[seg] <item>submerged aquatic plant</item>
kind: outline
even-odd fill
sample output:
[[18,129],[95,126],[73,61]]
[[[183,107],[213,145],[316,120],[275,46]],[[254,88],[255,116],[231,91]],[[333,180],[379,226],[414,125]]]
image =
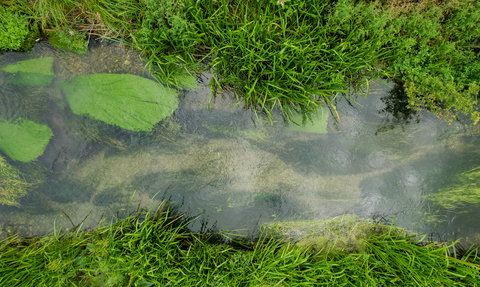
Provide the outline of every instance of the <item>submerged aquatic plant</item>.
[[53,70],[53,57],[43,57],[45,58],[40,58],[21,61],[11,64],[5,66],[1,69],[8,73],[15,74],[12,76],[7,78],[7,82],[13,84],[35,86],[49,86],[55,76]]
[[[345,215],[327,219],[304,221],[273,222],[264,224],[265,232],[270,235],[295,244],[296,247],[306,247],[310,246],[322,254],[327,254],[333,252],[340,252],[357,253],[365,251],[367,247],[367,240],[374,235],[379,235],[389,231],[391,227],[387,225],[375,222],[372,220],[361,218],[352,214],[343,214]],[[398,229],[397,232],[403,230]]]
[[74,113],[80,115],[85,115],[112,125],[116,125],[128,130],[139,131],[147,131],[152,129],[154,125],[171,114],[178,108],[177,91],[166,87],[158,83],[148,79],[133,75],[127,74],[92,74],[77,77],[71,82],[62,82],[58,85],[65,93],[71,108]]
[[309,114],[307,115],[303,114],[301,119],[299,115],[298,115],[291,118],[292,122],[289,123],[285,128],[285,130],[290,131],[297,131],[311,133],[324,134],[328,133],[327,128],[328,121],[329,115],[328,108],[324,107],[319,107],[316,114],[311,115]]
[[42,155],[50,139],[53,135],[53,133],[47,125],[39,124],[29,120],[19,118],[14,122],[0,122],[0,149],[13,160],[27,162],[34,160],[41,155]]
[[476,167],[453,177],[452,183],[439,189],[437,193],[431,194],[429,198],[443,207],[449,209],[463,208],[466,205],[471,205],[480,206],[480,167]]
[[27,193],[26,189],[31,185],[26,182],[21,173],[18,169],[10,165],[4,158],[0,156],[0,204],[5,205],[19,206],[19,199]]
[[50,43],[57,48],[73,52],[79,54],[88,54],[87,49],[88,42],[85,35],[76,31],[72,30],[68,30],[68,31],[64,29],[59,31],[52,34],[49,38]]

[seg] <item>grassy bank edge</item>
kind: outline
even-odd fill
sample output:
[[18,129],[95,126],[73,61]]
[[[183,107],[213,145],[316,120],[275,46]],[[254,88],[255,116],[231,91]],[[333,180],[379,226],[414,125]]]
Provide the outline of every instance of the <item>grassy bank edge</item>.
[[232,245],[219,243],[222,235],[209,231],[200,234],[191,232],[185,227],[192,219],[177,215],[165,204],[145,212],[138,212],[125,218],[89,231],[80,231],[81,224],[64,234],[58,228],[54,234],[35,238],[10,237],[0,242],[0,285],[5,286],[261,286],[448,286],[480,286],[480,259],[477,248],[460,255],[455,253],[454,244],[426,243],[414,235],[406,235],[402,229],[391,227],[365,240],[366,250],[358,253],[332,252],[327,253],[318,246],[299,246],[265,234],[252,243],[237,241]]
[[45,32],[56,34],[70,50],[82,50],[76,44],[80,34],[96,35],[119,40],[138,49],[144,56],[152,73],[165,83],[178,86],[178,78],[188,74],[199,74],[207,68],[215,72],[211,82],[214,94],[220,89],[232,89],[246,106],[270,114],[278,107],[288,119],[295,120],[298,113],[316,112],[318,105],[330,105],[332,114],[336,114],[334,99],[338,96],[350,97],[351,93],[368,90],[370,82],[385,76],[405,84],[410,108],[426,108],[448,120],[455,120],[458,113],[471,114],[473,122],[478,122],[480,115],[476,108],[480,66],[479,56],[480,4],[473,0],[416,1],[412,0],[391,1],[349,0],[330,1],[324,0],[280,1],[260,0],[243,2],[241,6],[230,0],[195,1],[191,0],[104,0],[98,1],[4,0],[11,10],[27,16]]

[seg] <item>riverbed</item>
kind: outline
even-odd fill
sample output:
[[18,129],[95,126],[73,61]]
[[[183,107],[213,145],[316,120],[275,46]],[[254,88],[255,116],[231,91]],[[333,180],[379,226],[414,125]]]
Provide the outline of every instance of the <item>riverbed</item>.
[[102,73],[131,74],[153,80],[138,53],[116,43],[92,41],[87,55],[78,55],[56,49],[46,41],[40,41],[29,54],[11,52],[0,55],[0,66],[34,58],[53,57],[55,77],[50,85],[45,87],[28,87],[8,82],[6,73],[0,73],[0,120],[26,118],[48,126],[54,133],[42,155],[28,163],[13,160],[0,150],[0,155],[22,172],[32,185],[19,207],[0,205],[0,237],[17,232],[21,235],[40,235],[81,224],[83,228],[91,228],[139,209],[154,208],[167,199],[189,216],[198,218],[190,224],[192,229],[236,230],[242,233],[255,233],[264,223],[298,220],[318,220],[348,214],[392,222],[404,228],[427,234],[433,239],[447,239],[468,238],[468,243],[480,242],[480,209],[471,192],[464,197],[458,193],[453,196],[447,192],[457,176],[480,165],[479,131],[466,117],[450,124],[425,111],[406,110],[406,95],[393,83],[386,81],[372,85],[366,97],[355,94],[347,99],[338,95],[334,102],[338,113],[320,107],[318,117],[298,119],[298,125],[285,120],[279,111],[273,111],[273,119],[245,108],[232,91],[224,91],[212,98],[209,83],[211,75],[206,73],[196,80],[199,86],[179,91],[178,108],[149,131],[132,131],[72,112],[64,93],[56,85],[61,81],[72,82],[77,76]]

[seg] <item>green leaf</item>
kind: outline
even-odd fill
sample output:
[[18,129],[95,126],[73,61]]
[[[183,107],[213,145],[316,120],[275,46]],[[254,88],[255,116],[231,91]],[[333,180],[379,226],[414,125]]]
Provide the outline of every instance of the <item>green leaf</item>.
[[4,66],[2,70],[8,73],[15,74],[12,76],[7,78],[8,83],[23,85],[36,86],[49,86],[55,76],[53,70],[53,57],[45,57],[41,58],[28,60],[18,62]]
[[53,134],[49,127],[46,125],[38,124],[34,122],[20,118],[13,123],[9,122],[0,123],[0,149],[12,159],[17,161],[28,162],[33,160],[42,155],[49,141]]
[[324,134],[328,133],[327,128],[329,114],[328,109],[324,107],[317,108],[317,115],[312,115],[311,119],[305,118],[302,122],[298,117],[292,119],[301,123],[301,125],[297,125],[291,122],[285,128],[285,130],[290,131],[297,131],[311,133]]
[[154,125],[171,114],[178,108],[177,91],[166,87],[156,82],[138,76],[127,74],[92,74],[77,77],[72,83],[62,82],[58,85],[65,93],[71,108],[74,113],[80,115],[85,115],[112,125],[116,125],[129,130],[138,131],[147,131],[152,129]]

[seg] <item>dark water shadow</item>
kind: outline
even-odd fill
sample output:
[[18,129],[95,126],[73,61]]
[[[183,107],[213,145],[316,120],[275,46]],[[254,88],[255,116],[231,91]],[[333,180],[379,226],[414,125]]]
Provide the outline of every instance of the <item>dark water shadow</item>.
[[408,97],[406,93],[402,84],[396,83],[394,86],[385,96],[381,97],[381,101],[385,104],[385,107],[378,112],[383,116],[383,120],[379,125],[375,134],[376,135],[392,130],[398,127],[405,131],[406,126],[412,123],[419,123],[420,121],[418,112],[414,109],[408,108]]

